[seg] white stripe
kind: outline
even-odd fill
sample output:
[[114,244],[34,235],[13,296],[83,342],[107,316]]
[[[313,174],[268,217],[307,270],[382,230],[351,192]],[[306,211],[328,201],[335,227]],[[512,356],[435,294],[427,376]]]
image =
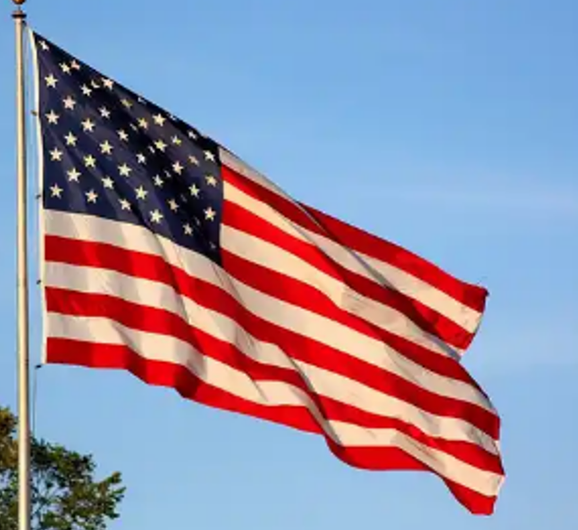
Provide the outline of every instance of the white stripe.
[[116,322],[100,318],[80,318],[49,314],[50,336],[105,344],[126,345],[144,359],[166,361],[183,366],[206,383],[248,401],[266,406],[304,406],[311,412],[328,436],[344,447],[399,447],[443,476],[487,496],[492,496],[496,494],[503,479],[500,475],[477,468],[445,453],[424,445],[394,429],[366,429],[346,422],[324,420],[320,412],[305,393],[293,386],[281,382],[252,380],[245,374],[223,363],[202,355],[188,344],[172,337],[148,333],[127,328]]
[[246,232],[224,225],[221,231],[221,244],[222,248],[248,261],[267,268],[314,287],[332,300],[337,307],[370,323],[386,331],[408,340],[433,352],[446,356],[456,357],[454,350],[440,339],[425,332],[403,313],[360,294],[345,283],[321,271],[304,260],[278,246],[262,240]]
[[[103,294],[143,306],[159,308],[178,316],[186,323],[234,346],[245,355],[261,363],[296,371],[302,379],[308,383],[315,393],[384,417],[383,411],[387,411],[386,417],[396,418],[414,425],[428,435],[449,440],[475,443],[496,454],[495,443],[492,438],[468,422],[457,418],[440,416],[427,412],[412,404],[378,391],[352,379],[292,358],[276,345],[260,341],[231,319],[220,313],[200,306],[195,302],[179,295],[170,287],[153,281],[136,278],[113,271],[48,262],[46,272],[47,286],[94,294]],[[471,397],[475,397],[473,387],[467,387]]]
[[278,186],[267,178],[262,174],[247,164],[234,154],[220,146],[219,155],[222,164],[228,167],[238,173],[282,197],[292,202],[296,202]]
[[[291,235],[315,245],[342,266],[367,278],[381,285],[388,285],[402,293],[420,302],[448,318],[471,333],[477,329],[482,313],[469,307],[426,282],[388,263],[366,255],[360,252],[345,248],[325,236],[308,230],[293,222],[265,203],[247,195],[229,182],[225,182],[224,195],[225,199],[241,206]],[[303,208],[264,177],[246,166],[239,166],[239,162],[227,160],[227,165],[244,176],[267,188],[293,203],[297,208]],[[365,267],[360,261],[365,262]]]
[[154,235],[143,227],[80,214],[71,214],[52,211],[46,213],[46,234],[106,243],[130,250],[161,256],[166,262],[183,270],[193,277],[197,277],[220,288],[234,296],[244,307],[264,320],[325,344],[333,348],[385,370],[398,374],[405,379],[434,392],[472,402],[492,411],[493,407],[481,393],[467,383],[437,374],[403,356],[383,342],[371,338],[332,320],[264,294],[233,279],[219,267],[201,255],[179,246],[160,236]]

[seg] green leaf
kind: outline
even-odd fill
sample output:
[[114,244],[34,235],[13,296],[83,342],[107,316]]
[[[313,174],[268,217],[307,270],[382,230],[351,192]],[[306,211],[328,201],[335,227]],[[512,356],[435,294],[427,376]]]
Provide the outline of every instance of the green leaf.
[[[31,468],[32,478],[31,499],[33,519],[32,530],[105,530],[110,522],[119,517],[118,508],[125,494],[121,474],[116,472],[99,481],[95,477],[96,465],[92,455],[83,455],[59,445],[42,440],[32,439],[31,444]],[[17,419],[7,408],[0,408],[0,530],[17,530],[18,464],[16,431]]]

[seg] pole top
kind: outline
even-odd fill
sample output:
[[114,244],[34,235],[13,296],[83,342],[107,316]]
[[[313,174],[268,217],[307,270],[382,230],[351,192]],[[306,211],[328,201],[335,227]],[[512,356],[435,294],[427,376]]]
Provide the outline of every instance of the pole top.
[[12,15],[14,19],[24,19],[26,18],[26,14],[22,11],[21,6],[27,1],[25,0],[12,0],[13,4],[17,6],[17,8],[13,13],[13,15]]

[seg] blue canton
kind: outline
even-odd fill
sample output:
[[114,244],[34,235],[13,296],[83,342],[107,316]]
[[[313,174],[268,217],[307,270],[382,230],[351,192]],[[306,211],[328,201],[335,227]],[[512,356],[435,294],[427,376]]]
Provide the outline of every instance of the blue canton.
[[44,161],[43,190],[44,209],[85,214],[142,226],[183,246],[203,254],[220,265],[219,239],[223,200],[223,188],[218,144],[166,111],[101,74],[35,33],[38,66],[39,106]]

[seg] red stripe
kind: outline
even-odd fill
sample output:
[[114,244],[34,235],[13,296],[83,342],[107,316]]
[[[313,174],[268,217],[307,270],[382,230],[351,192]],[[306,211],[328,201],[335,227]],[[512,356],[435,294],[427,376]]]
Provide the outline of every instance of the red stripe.
[[405,249],[305,205],[298,205],[270,190],[243,176],[230,167],[222,166],[222,178],[249,195],[267,204],[292,221],[311,231],[324,236],[343,246],[357,251],[392,265],[426,282],[475,310],[483,312],[488,291],[482,287],[470,284],[457,279],[433,264]]
[[[47,260],[109,269],[133,276],[157,281],[170,286],[178,292],[205,307],[215,310],[237,322],[257,339],[279,345],[289,356],[359,381],[382,392],[398,396],[436,414],[464,419],[475,425],[497,440],[499,432],[499,417],[476,405],[437,395],[388,372],[312,339],[307,338],[266,321],[252,314],[228,293],[208,283],[188,275],[183,271],[168,264],[160,257],[129,251],[101,243],[92,243],[49,236],[46,238],[45,251]],[[316,294],[315,290],[303,285],[303,289],[310,289],[312,296]],[[462,369],[459,363],[447,359]]]
[[229,252],[222,251],[223,263],[229,274],[243,283],[260,291],[292,304],[314,312],[350,328],[371,338],[382,342],[420,367],[445,376],[462,381],[473,386],[484,395],[480,388],[460,363],[453,359],[431,351],[400,336],[393,334],[341,309],[324,294],[307,284],[248,261]]
[[237,348],[206,333],[201,329],[193,327],[177,316],[161,309],[148,307],[132,303],[107,295],[82,293],[56,288],[46,288],[47,307],[49,312],[64,314],[73,316],[104,317],[130,328],[177,338],[189,344],[206,356],[216,359],[245,374],[253,381],[279,381],[298,388],[310,397],[326,419],[342,421],[368,428],[393,428],[408,435],[424,444],[448,453],[477,467],[496,473],[501,473],[500,461],[496,456],[471,443],[451,441],[428,435],[414,426],[398,419],[364,411],[350,404],[319,395],[302,379],[297,371],[259,363],[241,353]]
[[[47,342],[47,356],[49,362],[85,366],[93,368],[106,368],[127,370],[147,384],[174,388],[184,397],[206,405],[263,419],[313,433],[323,434],[308,410],[304,407],[284,406],[275,407],[259,405],[245,400],[203,382],[183,366],[159,361],[145,360],[126,346],[97,344],[65,339],[49,338]],[[397,448],[373,448],[341,447],[325,438],[333,453],[344,462],[355,467],[377,470],[421,470],[432,471],[416,459]],[[496,497],[488,497],[448,480],[443,479],[452,493],[467,509],[476,514],[492,514]]]
[[426,332],[437,336],[447,343],[461,349],[467,349],[473,338],[473,334],[464,329],[448,318],[423,304],[385,285],[376,283],[368,278],[347,269],[332,259],[318,247],[303,241],[289,234],[238,205],[230,202],[225,202],[223,213],[223,224],[250,234],[286,250],[333,278],[345,284],[355,291],[375,301],[397,310]]
[[[236,347],[215,338],[196,327],[191,326],[181,318],[169,312],[128,302],[108,295],[82,293],[56,288],[46,288],[47,309],[51,312],[75,316],[104,317],[120,323],[129,328],[177,338],[189,344],[206,356],[214,358],[244,373],[253,380],[280,381],[297,387],[309,396],[326,418],[347,422],[370,428],[394,428],[432,447],[440,449],[481,468],[500,473],[500,463],[497,457],[472,444],[448,441],[431,436],[406,422],[359,409],[354,403],[346,403],[320,396],[302,379],[297,371],[256,362],[241,353]],[[421,408],[436,413],[435,408],[444,406],[443,400],[448,402],[441,414],[454,407],[458,409],[464,405],[459,402],[434,395],[427,397],[428,392],[420,391],[415,396],[409,395],[407,385],[395,381],[384,380],[380,391],[414,403]]]
[[[190,287],[192,281],[197,282],[204,291],[209,293],[207,304],[212,302],[211,296],[225,296],[224,292],[209,284],[190,277],[180,269],[172,268],[160,257],[134,251],[127,251],[115,246],[99,243],[88,242],[56,236],[45,236],[45,260],[81,265],[90,264],[131,275],[173,285],[175,278],[182,278],[181,284],[187,289],[186,294],[191,297],[195,296],[196,290]],[[483,392],[461,364],[450,358],[432,352],[398,336],[388,334],[389,345],[408,358],[434,373],[465,382],[476,387],[483,395]],[[288,340],[300,341],[301,337],[279,327],[280,333],[289,333]],[[345,356],[342,361],[348,367],[350,356]],[[365,328],[359,328],[368,331],[371,326],[365,322]],[[230,254],[228,256],[229,266],[233,268]],[[252,277],[251,282],[259,282],[258,277]],[[382,339],[386,336],[384,331],[380,330]],[[337,356],[345,355],[340,352],[336,352]],[[265,327],[270,325],[262,321]],[[176,276],[172,277],[174,269]]]

